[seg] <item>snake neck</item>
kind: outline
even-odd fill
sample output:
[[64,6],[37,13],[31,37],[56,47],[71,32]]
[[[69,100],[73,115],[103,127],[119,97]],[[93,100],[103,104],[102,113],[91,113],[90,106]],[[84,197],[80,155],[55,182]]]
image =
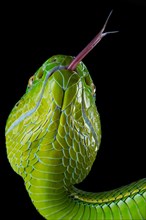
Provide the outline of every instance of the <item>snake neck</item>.
[[[118,189],[105,192],[96,193],[88,192],[83,191],[78,189],[73,186],[65,186],[63,180],[63,170],[61,171],[59,167],[57,168],[56,164],[52,162],[51,166],[55,168],[52,169],[53,172],[48,171],[47,165],[39,166],[41,165],[36,166],[35,170],[30,173],[25,179],[25,185],[32,201],[34,205],[38,211],[44,218],[49,220],[60,219],[66,220],[71,219],[76,219],[74,220],[83,219],[97,220],[104,219],[102,220],[113,219],[145,219],[146,191],[146,178],[139,181],[123,187],[118,188]],[[133,206],[133,209],[130,207]]]
[[75,219],[79,220],[106,219],[144,219],[146,216],[144,207],[146,203],[146,179],[143,180],[121,189],[110,192],[93,194],[84,192],[76,189],[73,185],[81,182],[89,173],[94,162],[100,144],[101,134],[99,115],[95,103],[93,83],[89,74],[82,63],[77,68],[77,72],[72,72],[65,69],[56,69],[56,64],[51,60],[51,64],[49,60],[39,69],[34,78],[34,82],[32,86],[28,88],[26,93],[12,111],[8,119],[6,129],[6,136],[7,152],[10,164],[17,173],[23,177],[25,184],[27,190],[33,203],[39,212],[47,219]]

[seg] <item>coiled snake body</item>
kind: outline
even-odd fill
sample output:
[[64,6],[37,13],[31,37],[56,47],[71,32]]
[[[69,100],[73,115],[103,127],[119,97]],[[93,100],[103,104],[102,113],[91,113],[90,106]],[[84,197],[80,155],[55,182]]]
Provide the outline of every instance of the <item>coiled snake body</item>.
[[[14,171],[23,177],[27,191],[34,205],[41,215],[46,219],[56,219],[97,220],[140,219],[146,219],[146,179],[142,179],[129,185],[113,190],[106,192],[92,193],[79,190],[72,185],[80,182],[87,176],[90,171],[100,145],[101,137],[101,132],[100,119],[95,102],[95,87],[86,66],[80,60],[76,61],[76,58],[70,56],[58,55],[50,58],[46,61],[30,79],[26,92],[12,110],[8,118],[6,125],[6,143],[8,159]],[[105,34],[102,30],[96,38],[99,41]]]

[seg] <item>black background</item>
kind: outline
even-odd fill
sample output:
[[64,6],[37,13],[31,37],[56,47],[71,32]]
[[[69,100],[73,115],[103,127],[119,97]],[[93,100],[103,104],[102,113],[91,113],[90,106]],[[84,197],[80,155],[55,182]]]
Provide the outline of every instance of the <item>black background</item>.
[[101,146],[91,172],[85,180],[77,187],[90,191],[100,191],[112,189],[139,179],[145,177],[145,123],[145,88],[146,58],[145,54],[146,48],[146,4],[142,1],[138,0],[132,1],[106,1],[87,1],[87,3],[68,1],[68,3],[44,2],[32,5],[22,3],[17,5],[9,4],[2,8],[3,14],[1,29],[1,97],[0,116],[1,126],[0,168],[1,199],[0,214],[4,213],[3,219],[8,219],[9,214],[12,219],[22,219],[39,220],[43,219],[34,208],[23,185],[23,180],[12,170],[7,159],[6,152],[4,132],[6,120],[12,108],[24,93],[29,77],[51,56],[57,54],[71,55],[76,56],[85,45],[92,39],[102,26],[110,11],[113,9],[113,13],[107,26],[106,30],[119,30],[119,33],[107,36],[85,57],[83,61],[87,67],[96,86],[96,102],[101,119],[102,131],[102,139]]

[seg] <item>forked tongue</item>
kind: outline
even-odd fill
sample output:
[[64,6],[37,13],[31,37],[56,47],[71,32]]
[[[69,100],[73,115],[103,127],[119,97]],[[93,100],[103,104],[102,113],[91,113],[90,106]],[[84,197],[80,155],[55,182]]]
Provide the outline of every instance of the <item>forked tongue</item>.
[[67,69],[72,70],[72,71],[75,70],[75,69],[78,64],[92,49],[100,42],[103,37],[109,34],[116,33],[119,31],[114,31],[104,32],[105,29],[107,25],[109,19],[112,13],[112,11],[111,11],[106,20],[103,27],[100,32],[96,35],[86,47],[76,56],[68,66]]

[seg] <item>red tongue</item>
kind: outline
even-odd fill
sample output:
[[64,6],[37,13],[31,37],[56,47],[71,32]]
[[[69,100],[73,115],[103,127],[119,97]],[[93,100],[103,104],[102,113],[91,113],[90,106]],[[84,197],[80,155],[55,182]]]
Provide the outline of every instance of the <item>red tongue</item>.
[[112,11],[111,11],[106,20],[103,27],[100,32],[96,35],[88,45],[77,55],[69,65],[67,68],[67,69],[72,70],[74,70],[78,64],[92,49],[100,42],[102,38],[108,34],[115,33],[119,32],[118,31],[114,31],[104,32],[105,29],[109,19],[112,13]]

